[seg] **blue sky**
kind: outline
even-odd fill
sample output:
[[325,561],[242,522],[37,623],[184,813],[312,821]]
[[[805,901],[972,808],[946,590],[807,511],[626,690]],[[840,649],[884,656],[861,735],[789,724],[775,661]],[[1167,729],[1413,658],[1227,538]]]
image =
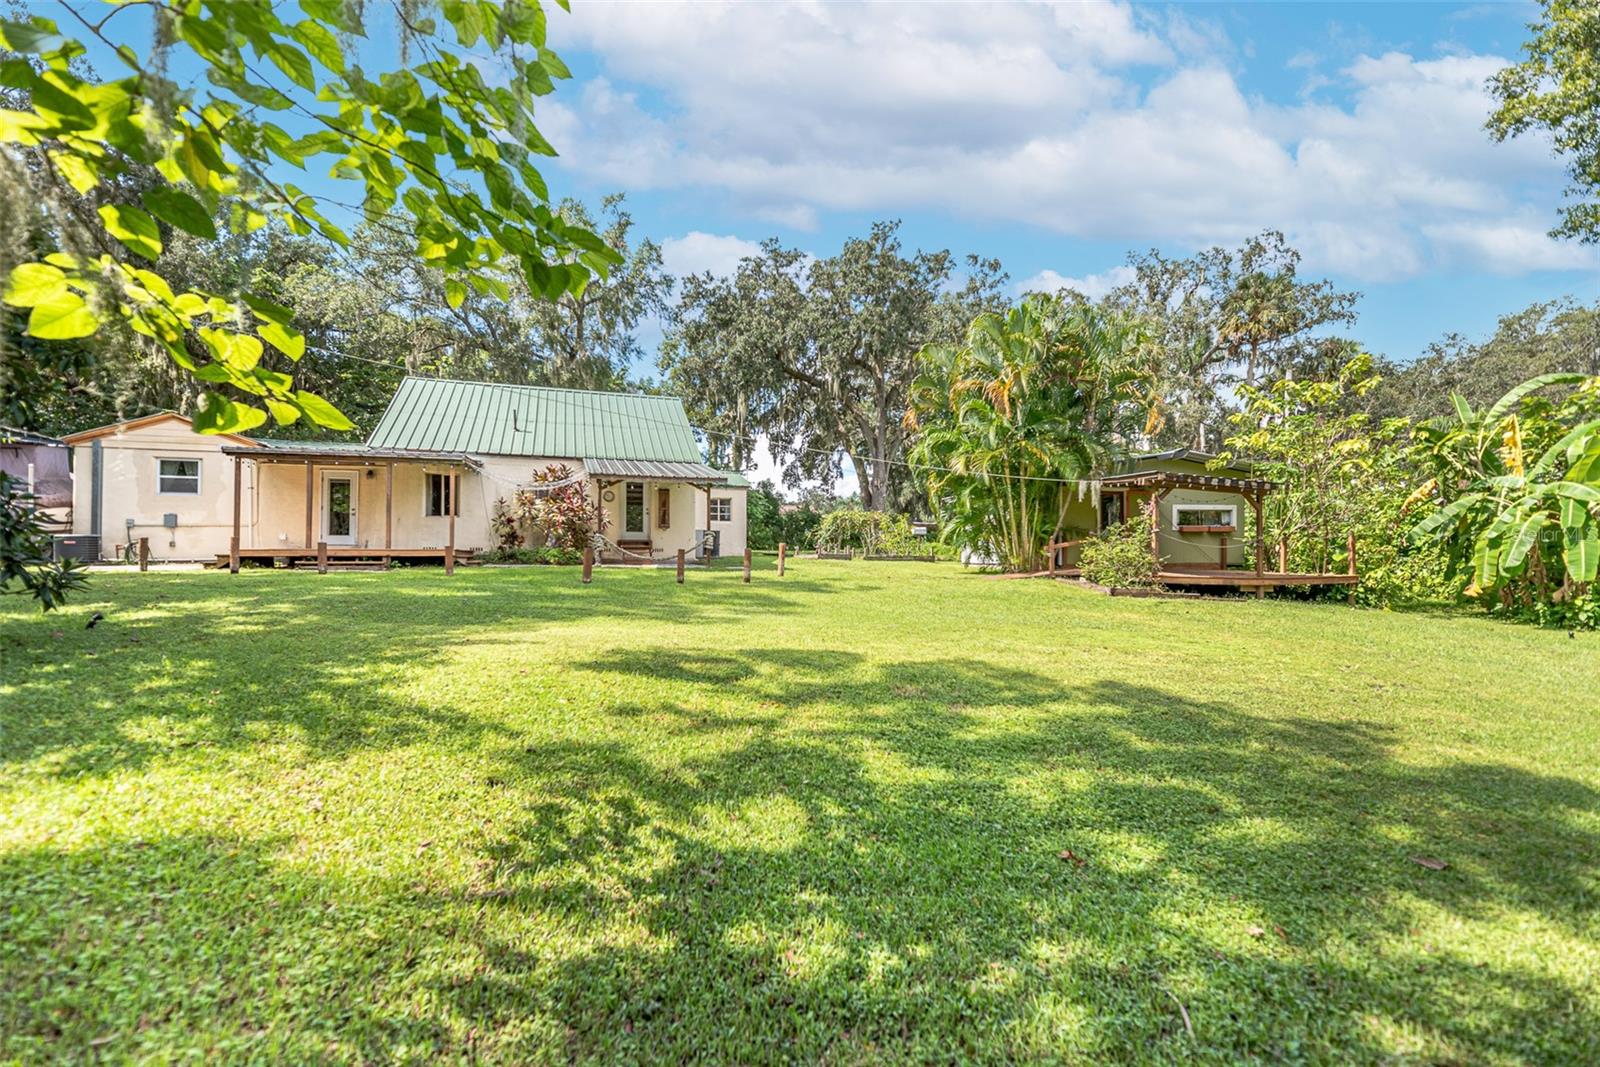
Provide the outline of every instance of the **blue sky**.
[[562,152],[554,184],[585,199],[621,189],[644,232],[663,242],[674,270],[726,270],[765,236],[823,255],[879,218],[902,218],[908,244],[999,256],[1018,286],[1072,279],[1092,291],[1116,281],[1128,250],[1154,248],[1176,255],[1277,227],[1305,252],[1305,270],[1364,293],[1354,334],[1374,351],[1407,361],[1450,330],[1481,338],[1501,315],[1543,298],[1600,296],[1598,251],[1548,239],[1565,176],[1539,139],[1495,145],[1483,130],[1485,77],[1518,52],[1532,4],[1279,4],[1157,6],[1005,4],[575,4],[573,14],[551,13],[552,37],[576,75],[541,110],[541,125]]
[[[1450,331],[1483,338],[1501,315],[1546,298],[1600,298],[1600,249],[1547,238],[1566,178],[1541,137],[1495,145],[1482,128],[1489,106],[1483,80],[1516,54],[1537,9],[1532,3],[1324,4],[771,3],[574,2],[570,15],[550,4],[550,37],[575,74],[539,105],[540,127],[562,154],[547,167],[552,192],[590,200],[622,190],[643,234],[662,242],[672,271],[727,271],[767,236],[823,256],[878,219],[900,218],[907,245],[999,257],[1018,291],[1070,282],[1094,295],[1125,276],[1128,251],[1154,248],[1176,256],[1275,227],[1305,253],[1304,270],[1362,293],[1354,334],[1374,352],[1409,361]],[[383,5],[369,5],[365,60],[381,67],[397,57]],[[150,22],[135,14],[112,21],[110,32],[142,48]],[[641,373],[653,371],[658,328],[646,328]],[[90,53],[107,74],[117,61]],[[313,190],[340,185],[304,176]],[[28,7],[62,17],[53,3]]]
[[[1600,249],[1548,238],[1566,183],[1562,165],[1538,136],[1495,145],[1482,127],[1490,106],[1484,80],[1516,55],[1537,10],[1532,3],[1327,4],[767,3],[574,2],[570,15],[549,4],[551,41],[575,74],[537,108],[541,129],[562,154],[546,168],[552,193],[591,201],[621,190],[643,233],[661,243],[672,273],[728,272],[765,237],[824,256],[878,219],[900,219],[908,246],[999,257],[1017,292],[1070,284],[1094,296],[1125,277],[1128,251],[1156,248],[1175,256],[1278,228],[1304,253],[1303,271],[1362,293],[1352,334],[1374,352],[1406,362],[1452,331],[1483,339],[1500,316],[1542,299],[1600,297]],[[366,63],[392,64],[398,48],[380,5],[369,5]],[[148,20],[130,14],[110,23],[111,32],[139,47],[148,39]],[[636,372],[653,374],[659,325],[640,331],[646,354]],[[338,185],[307,175],[304,185],[320,192]],[[90,52],[109,74],[116,60]],[[28,6],[61,17],[53,3]]]

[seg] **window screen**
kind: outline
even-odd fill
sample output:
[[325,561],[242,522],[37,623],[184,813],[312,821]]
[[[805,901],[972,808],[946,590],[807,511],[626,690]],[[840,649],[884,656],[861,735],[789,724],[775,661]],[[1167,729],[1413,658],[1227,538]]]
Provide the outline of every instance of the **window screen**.
[[199,459],[160,459],[158,470],[158,492],[166,494],[199,494]]

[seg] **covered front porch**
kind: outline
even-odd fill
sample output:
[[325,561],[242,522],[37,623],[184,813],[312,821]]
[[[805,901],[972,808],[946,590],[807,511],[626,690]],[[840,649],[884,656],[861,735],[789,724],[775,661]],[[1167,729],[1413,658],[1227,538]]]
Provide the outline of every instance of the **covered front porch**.
[[[1155,580],[1162,585],[1231,588],[1254,591],[1259,598],[1272,588],[1298,586],[1350,586],[1358,584],[1354,535],[1349,535],[1346,573],[1288,572],[1286,540],[1278,539],[1276,570],[1268,570],[1263,518],[1263,497],[1280,486],[1270,480],[1183,472],[1146,470],[1102,478],[1098,486],[1102,500],[1114,498],[1115,507],[1100,507],[1100,514],[1130,515],[1142,510],[1151,520],[1150,550],[1156,566]],[[1214,506],[1217,497],[1240,497],[1253,512],[1253,567],[1244,565],[1237,509]],[[1081,544],[1080,540],[1053,542],[1047,546],[1048,574],[1061,577],[1078,577],[1079,569],[1066,565],[1067,553]],[[1163,523],[1163,505],[1173,493],[1185,493],[1183,506],[1197,521]],[[1172,517],[1183,514],[1174,507]]]
[[672,563],[681,549],[688,560],[700,560],[718,553],[717,508],[727,506],[714,495],[716,489],[728,485],[728,475],[702,463],[585,458],[584,468],[592,483],[596,525],[602,533],[600,563],[646,565]]
[[[473,459],[463,454],[381,449],[333,443],[269,442],[256,446],[224,446],[235,467],[230,553],[217,561],[236,573],[245,559],[292,566],[314,563],[321,572],[333,567],[384,566],[396,560],[439,561],[448,573],[473,555],[456,543],[463,474],[476,469]],[[253,473],[248,490],[255,495],[252,523],[241,524],[246,465]]]

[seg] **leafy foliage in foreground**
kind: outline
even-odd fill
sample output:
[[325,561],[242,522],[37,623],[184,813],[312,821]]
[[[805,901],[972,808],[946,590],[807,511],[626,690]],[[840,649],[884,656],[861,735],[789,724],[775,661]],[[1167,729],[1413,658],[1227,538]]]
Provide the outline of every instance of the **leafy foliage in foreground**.
[[86,570],[72,560],[57,561],[53,557],[51,537],[39,520],[34,505],[35,499],[20,480],[0,470],[0,594],[17,594],[31,596],[46,612],[58,606],[75,590],[81,589],[86,580]]
[[[536,0],[496,4],[456,0],[444,6],[447,30],[400,2],[389,5],[414,64],[391,72],[365,72],[355,57],[364,30],[361,5],[325,0],[301,5],[308,18],[285,24],[269,0],[152,3],[156,48],[143,58],[69,7],[85,32],[112,47],[127,76],[102,81],[74,66],[85,46],[46,17],[0,22],[0,48],[22,55],[0,64],[0,84],[27,94],[25,109],[0,110],[0,177],[48,203],[65,188],[88,198],[140,171],[153,179],[136,198],[101,202],[92,217],[57,210],[56,249],[31,262],[0,262],[5,304],[28,310],[28,335],[62,342],[86,338],[113,322],[164,350],[176,364],[210,386],[194,416],[200,431],[248,431],[269,419],[348,429],[344,415],[264,358],[270,348],[292,364],[306,349],[290,309],[252,293],[174,289],[161,262],[172,229],[207,239],[218,236],[213,219],[226,204],[239,230],[254,231],[275,217],[300,236],[314,233],[341,248],[351,240],[324,212],[329,203],[283,179],[282,173],[331,156],[333,177],[351,180],[360,189],[358,211],[369,224],[404,225],[419,260],[444,273],[449,305],[457,308],[473,290],[505,300],[510,291],[494,273],[504,260],[514,261],[531,290],[549,300],[582,293],[592,274],[606,272],[619,257],[600,237],[554,213],[535,159],[555,153],[534,124],[533,101],[569,72],[545,43],[545,14]],[[504,84],[486,83],[473,52],[480,42],[498,57]],[[189,63],[205,72],[205,81],[179,84],[166,71]],[[311,128],[298,138],[276,120],[284,114]]]
[[948,1061],[1206,1064],[1589,1063],[1600,1061],[1600,933],[1592,859],[1600,849],[1596,639],[1501,625],[1484,617],[1364,611],[1313,603],[1117,600],[1041,581],[993,581],[941,565],[791,562],[781,581],[768,558],[747,587],[734,566],[690,575],[604,569],[587,588],[566,568],[411,570],[372,574],[108,574],[63,614],[0,603],[0,1056],[25,1062],[178,1061],[597,1063]]

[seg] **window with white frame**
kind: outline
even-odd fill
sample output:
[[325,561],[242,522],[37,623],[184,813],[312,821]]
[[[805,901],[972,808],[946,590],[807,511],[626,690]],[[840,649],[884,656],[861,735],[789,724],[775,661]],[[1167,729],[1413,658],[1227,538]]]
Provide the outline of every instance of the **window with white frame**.
[[[445,517],[451,513],[451,475],[446,473],[427,473],[424,498],[426,517]],[[455,501],[454,513],[459,516],[459,501]]]
[[174,459],[164,458],[158,460],[158,494],[197,495],[200,491],[200,459]]
[[1172,510],[1174,526],[1183,527],[1236,528],[1236,507],[1231,505],[1223,505],[1190,503],[1188,504],[1174,504]]
[[730,497],[713,497],[710,501],[710,519],[714,522],[732,522],[732,502]]

